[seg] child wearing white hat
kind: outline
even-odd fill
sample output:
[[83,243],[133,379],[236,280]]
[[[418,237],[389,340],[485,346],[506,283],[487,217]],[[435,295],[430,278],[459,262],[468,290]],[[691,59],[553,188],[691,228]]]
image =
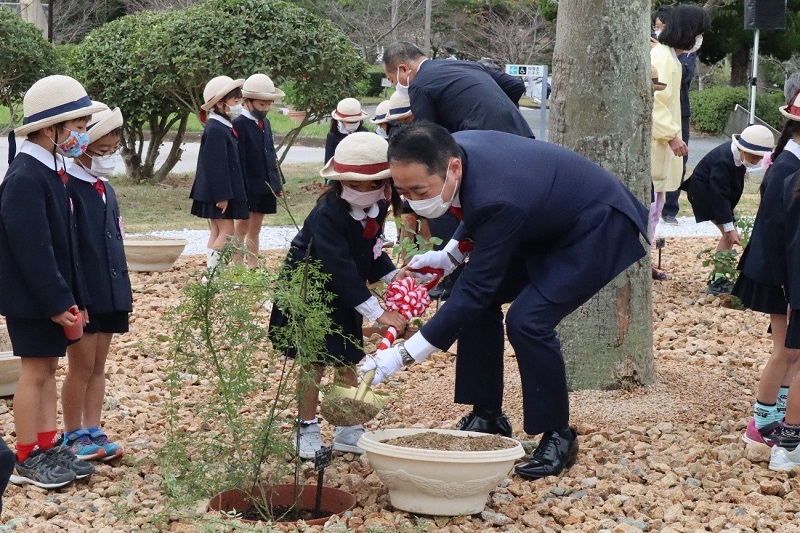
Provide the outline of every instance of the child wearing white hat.
[[64,429],[61,442],[81,459],[109,461],[124,454],[121,446],[110,440],[100,426],[105,387],[105,366],[113,335],[128,332],[129,314],[132,310],[132,293],[124,249],[120,210],[114,189],[107,178],[113,171],[116,165],[124,117],[118,107],[113,110],[98,102],[105,109],[94,114],[88,125],[89,143],[85,152],[67,165],[69,180],[67,185],[76,215],[80,262],[86,283],[90,302],[87,307],[90,320],[84,329],[83,337],[67,349],[68,364],[61,395]]
[[357,132],[362,132],[367,131],[362,122],[370,116],[363,110],[360,102],[354,98],[346,98],[338,102],[336,109],[332,110],[331,117],[330,130],[326,138],[325,157],[325,164],[332,158],[339,143],[350,134]]
[[[771,152],[775,145],[774,137],[767,127],[759,125],[753,125],[744,129],[741,135],[734,134],[731,140],[720,145],[704,156],[691,174],[680,187],[686,191],[697,222],[712,220],[722,233],[716,251],[730,250],[735,244],[739,244],[741,238],[734,224],[734,210],[743,192],[746,172],[759,167],[763,157]],[[724,277],[711,281],[708,291],[711,294],[729,293],[731,289],[730,283]]]
[[20,376],[13,403],[14,424],[17,441],[17,461],[11,481],[18,484],[28,483],[47,489],[60,487],[91,474],[94,469],[92,465],[78,459],[68,448],[57,445],[57,402],[55,374],[60,357],[64,357],[68,345],[78,337],[87,317],[84,311],[88,299],[77,252],[76,215],[66,185],[65,158],[80,156],[88,143],[87,124],[92,114],[103,108],[90,100],[81,84],[70,77],[55,75],[38,80],[27,92],[23,100],[24,124],[14,131],[17,136],[27,135],[0,186],[0,314],[4,315],[14,355],[21,358]]
[[394,122],[400,125],[406,125],[412,123],[414,119],[408,94],[397,91],[389,97],[389,110],[388,108],[386,119]]
[[204,102],[200,114],[205,126],[201,141],[195,178],[190,195],[193,201],[191,214],[209,220],[210,232],[208,243],[207,268],[211,269],[216,266],[220,250],[235,236],[234,219],[248,219],[247,198],[236,134],[231,121],[242,113],[242,91],[243,79],[234,80],[227,76],[218,76],[209,81],[203,91]]
[[370,120],[371,123],[376,126],[376,133],[382,138],[388,140],[389,136],[389,131],[393,125],[386,117],[388,113],[390,104],[388,100],[384,100],[377,105],[375,115]]
[[244,242],[247,252],[245,261],[248,268],[258,267],[259,238],[264,215],[277,213],[277,197],[282,196],[283,182],[279,169],[270,122],[267,115],[273,101],[281,98],[286,94],[276,87],[271,79],[264,74],[254,74],[245,80],[242,89],[244,108],[241,115],[233,120],[233,127],[237,134],[247,194],[249,218],[235,221],[235,233],[238,242]]
[[[383,310],[367,286],[380,280],[391,281],[398,271],[382,246],[381,233],[390,203],[398,213],[399,199],[391,184],[387,155],[388,143],[373,133],[360,131],[349,136],[338,145],[334,155],[320,172],[321,177],[331,180],[331,185],[320,198],[291,244],[284,268],[293,269],[302,265],[309,244],[312,259],[320,262],[322,271],[331,276],[325,287],[334,295],[330,317],[337,327],[326,336],[325,354],[320,361],[305,370],[313,379],[299,382],[299,456],[310,460],[323,445],[316,415],[319,399],[318,387],[326,365],[334,366],[341,382],[350,385],[357,385],[356,364],[363,358],[362,327],[364,319],[395,327],[400,331],[405,330],[406,319],[396,312]],[[356,444],[364,431],[361,425],[336,428],[333,446],[336,450],[355,453],[364,452]],[[293,347],[281,346],[279,330],[290,321],[281,309],[273,307],[269,329],[271,341],[289,357],[295,357]]]

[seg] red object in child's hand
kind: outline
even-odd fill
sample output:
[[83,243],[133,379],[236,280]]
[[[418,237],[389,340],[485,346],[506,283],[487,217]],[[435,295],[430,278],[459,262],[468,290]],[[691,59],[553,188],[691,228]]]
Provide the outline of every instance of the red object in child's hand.
[[79,309],[77,305],[73,305],[68,311],[76,317],[75,322],[70,326],[65,326],[63,327],[65,335],[68,340],[74,341],[80,339],[83,334],[83,320]]

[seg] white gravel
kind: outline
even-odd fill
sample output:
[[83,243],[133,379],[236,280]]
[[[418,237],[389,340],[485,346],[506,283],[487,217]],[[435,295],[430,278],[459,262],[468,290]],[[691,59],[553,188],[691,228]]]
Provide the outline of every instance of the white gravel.
[[[690,217],[678,217],[678,225],[668,225],[662,222],[657,226],[656,237],[706,237],[719,235],[718,229],[710,222],[698,224]],[[157,231],[149,233],[161,237],[175,239],[184,239],[189,242],[181,255],[190,255],[205,254],[208,235],[208,230],[193,230],[185,229],[170,231]],[[264,250],[287,249],[292,239],[298,231],[292,226],[264,226],[260,235],[260,249]],[[385,227],[385,239],[390,240],[396,240],[396,230],[394,224],[388,223]]]

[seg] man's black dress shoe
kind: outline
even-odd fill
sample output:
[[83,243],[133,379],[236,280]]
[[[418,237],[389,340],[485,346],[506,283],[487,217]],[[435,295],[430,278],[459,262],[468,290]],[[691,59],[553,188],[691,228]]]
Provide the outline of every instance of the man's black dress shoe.
[[499,434],[506,437],[511,437],[512,433],[512,427],[505,414],[501,412],[500,415],[494,418],[484,418],[477,415],[473,412],[463,417],[456,426],[456,430],[468,431],[472,431],[489,434]]
[[515,466],[515,472],[522,477],[529,479],[538,479],[549,476],[556,476],[575,463],[579,448],[577,440],[577,434],[574,428],[568,428],[568,436],[562,436],[559,431],[551,431],[544,433],[538,446],[531,455],[530,461]]

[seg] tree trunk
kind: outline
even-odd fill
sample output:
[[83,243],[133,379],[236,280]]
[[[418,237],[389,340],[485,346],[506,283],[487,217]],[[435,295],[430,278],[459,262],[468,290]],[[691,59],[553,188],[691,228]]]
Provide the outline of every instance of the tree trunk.
[[731,53],[731,77],[730,82],[732,86],[749,86],[750,71],[752,67],[749,47],[745,47]]
[[[648,207],[651,195],[650,150],[652,115],[652,90],[648,41],[651,5],[649,0],[562,0],[559,4],[553,66],[552,114],[550,121],[550,140],[586,156],[617,176]],[[559,333],[566,364],[570,389],[604,389],[623,388],[652,383],[654,376],[652,348],[652,308],[650,259],[649,254],[616,278],[560,325]]]

